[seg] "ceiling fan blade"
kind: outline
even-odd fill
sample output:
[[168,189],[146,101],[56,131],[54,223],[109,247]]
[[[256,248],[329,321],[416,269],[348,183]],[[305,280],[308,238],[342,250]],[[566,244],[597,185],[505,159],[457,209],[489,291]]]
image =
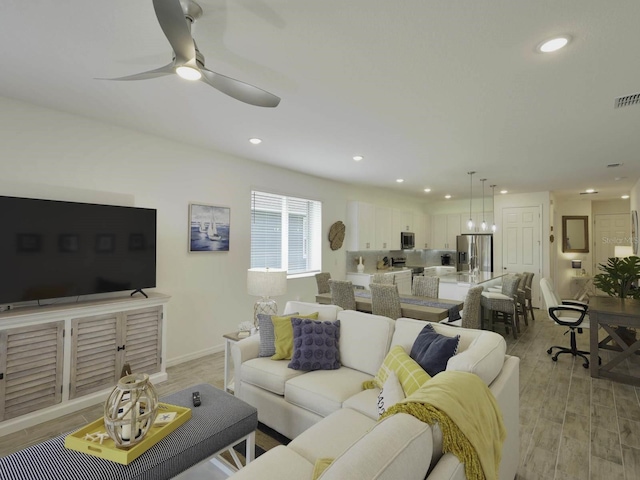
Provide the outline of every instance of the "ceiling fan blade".
[[279,103],[281,99],[274,95],[259,88],[243,82],[211,71],[205,68],[201,68],[202,77],[201,80],[225,94],[245,103],[262,107],[276,107]]
[[156,78],[162,76],[173,74],[175,73],[174,66],[173,62],[157,69],[122,77],[114,78],[98,78],[101,80],[116,80],[120,81],[137,80],[143,80],[147,79]]
[[195,58],[196,54],[194,42],[186,19],[179,0],[153,0],[153,4],[158,21],[176,56],[175,62],[178,66],[190,62],[195,63]]

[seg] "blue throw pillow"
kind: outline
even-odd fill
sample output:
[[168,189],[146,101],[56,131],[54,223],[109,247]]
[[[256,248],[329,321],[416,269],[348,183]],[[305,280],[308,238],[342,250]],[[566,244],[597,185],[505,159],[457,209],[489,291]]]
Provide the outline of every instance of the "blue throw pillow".
[[322,321],[298,318],[293,317],[291,321],[293,328],[293,353],[288,367],[297,370],[307,371],[322,370],[331,370],[340,368],[339,344],[340,328],[340,321]]
[[432,325],[427,323],[418,335],[411,349],[410,356],[415,361],[432,377],[438,373],[445,370],[449,359],[456,354],[458,348],[460,336],[450,337],[436,333]]

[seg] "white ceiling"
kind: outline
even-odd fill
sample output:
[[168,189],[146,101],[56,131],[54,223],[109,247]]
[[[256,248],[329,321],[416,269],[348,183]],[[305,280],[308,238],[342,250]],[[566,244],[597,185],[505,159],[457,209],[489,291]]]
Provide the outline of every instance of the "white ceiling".
[[[450,192],[457,198],[468,197],[470,169],[474,171],[475,192],[482,178],[514,193],[550,190],[573,197],[590,186],[601,192],[590,199],[614,198],[628,192],[640,177],[640,105],[614,110],[614,97],[640,92],[640,61],[635,48],[640,45],[639,0],[401,0],[198,0],[205,12],[192,31],[209,69],[253,84],[283,98],[276,109],[247,106],[200,82],[187,82],[174,75],[145,81],[119,82],[96,80],[133,74],[163,66],[171,61],[171,49],[158,24],[151,0],[114,0],[97,2],[84,0],[2,0],[0,7],[0,95],[18,99],[211,149],[335,180],[376,186],[435,200]],[[534,52],[538,42],[561,33],[574,37],[565,49],[547,56]],[[249,137],[263,138],[261,146],[250,145]],[[358,153],[366,158],[357,164],[350,158]],[[620,168],[606,168],[610,163],[624,163]]]

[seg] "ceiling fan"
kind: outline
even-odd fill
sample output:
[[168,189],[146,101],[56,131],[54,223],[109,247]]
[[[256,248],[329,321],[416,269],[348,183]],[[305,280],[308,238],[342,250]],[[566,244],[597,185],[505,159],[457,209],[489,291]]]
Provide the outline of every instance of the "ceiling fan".
[[194,0],[153,0],[154,9],[160,25],[174,52],[174,57],[172,62],[160,68],[133,75],[110,79],[108,80],[144,80],[172,74],[177,74],[183,78],[190,80],[200,80],[225,94],[245,103],[262,107],[276,107],[282,99],[257,87],[206,69],[204,56],[199,51],[191,33],[191,26],[202,14],[202,9]]

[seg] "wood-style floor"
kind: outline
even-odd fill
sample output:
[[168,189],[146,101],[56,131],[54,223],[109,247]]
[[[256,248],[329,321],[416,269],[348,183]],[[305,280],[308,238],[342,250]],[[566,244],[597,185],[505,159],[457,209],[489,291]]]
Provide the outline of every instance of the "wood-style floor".
[[[552,345],[569,345],[569,335],[564,335],[564,329],[554,324],[536,310],[537,320],[522,328],[522,333],[517,340],[499,330],[507,340],[509,354],[520,356],[520,428],[521,444],[520,463],[517,480],[572,480],[585,479],[628,480],[640,478],[640,389],[602,379],[591,379],[588,370],[582,367],[582,361],[576,361],[569,355],[561,355],[555,363],[545,351]],[[0,438],[0,457],[4,455],[80,427],[102,415],[102,404]],[[207,382],[222,388],[224,355],[220,353],[168,368],[169,380],[156,386],[161,396],[199,383]],[[640,361],[636,355],[625,367],[640,374]],[[588,331],[579,336],[579,349],[588,350]]]

